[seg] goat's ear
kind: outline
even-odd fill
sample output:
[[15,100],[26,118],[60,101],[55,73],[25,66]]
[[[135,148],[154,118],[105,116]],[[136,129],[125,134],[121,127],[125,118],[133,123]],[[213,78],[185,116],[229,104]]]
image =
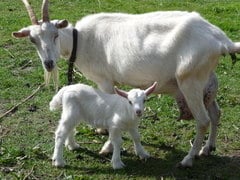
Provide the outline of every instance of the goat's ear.
[[128,98],[128,93],[126,91],[122,90],[119,89],[115,87],[114,89],[115,89],[116,94],[117,94],[125,98]]
[[68,21],[66,20],[60,20],[55,24],[56,28],[60,29],[63,28],[64,28],[68,26]]
[[144,91],[146,95],[147,96],[151,94],[155,89],[157,84],[157,82],[154,82],[153,85],[152,85]]
[[20,38],[26,37],[30,35],[30,30],[28,28],[25,28],[21,29],[21,30],[17,32],[13,32],[12,35],[13,37]]

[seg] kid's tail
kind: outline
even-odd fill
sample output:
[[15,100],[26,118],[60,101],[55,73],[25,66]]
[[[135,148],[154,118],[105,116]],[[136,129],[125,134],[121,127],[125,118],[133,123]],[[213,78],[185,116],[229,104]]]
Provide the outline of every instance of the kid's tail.
[[66,89],[66,87],[63,87],[63,88],[59,90],[57,94],[55,95],[54,96],[49,104],[50,108],[50,111],[52,111],[56,110],[60,108],[62,104],[62,100],[63,94]]

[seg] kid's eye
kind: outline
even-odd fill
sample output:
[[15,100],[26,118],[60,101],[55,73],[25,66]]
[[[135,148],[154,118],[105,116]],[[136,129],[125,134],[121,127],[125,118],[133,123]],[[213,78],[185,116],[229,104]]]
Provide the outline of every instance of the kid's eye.
[[132,105],[132,103],[133,102],[129,101],[129,104]]

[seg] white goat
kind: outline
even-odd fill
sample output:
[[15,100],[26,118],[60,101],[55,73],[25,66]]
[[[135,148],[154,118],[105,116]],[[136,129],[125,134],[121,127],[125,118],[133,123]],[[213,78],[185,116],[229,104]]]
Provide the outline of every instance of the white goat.
[[149,154],[144,149],[141,144],[138,130],[139,118],[143,113],[144,109],[144,102],[147,96],[154,91],[156,85],[156,81],[152,86],[145,90],[135,89],[130,90],[128,93],[122,90],[116,89],[117,94],[108,94],[83,84],[72,85],[64,87],[55,95],[50,103],[50,110],[54,110],[62,105],[62,112],[61,119],[55,134],[55,145],[53,157],[53,164],[58,167],[64,166],[65,164],[63,157],[63,142],[71,150],[78,148],[79,146],[74,139],[74,129],[77,124],[82,121],[94,126],[108,129],[109,133],[109,139],[102,148],[101,152],[109,151],[110,144],[113,144],[113,149],[112,164],[114,169],[119,169],[125,167],[120,157],[120,150],[122,141],[121,134],[122,131],[128,131],[132,137],[134,144],[136,154],[142,159],[148,158]]
[[[75,66],[88,78],[96,83],[101,90],[108,93],[114,93],[114,83],[126,84],[135,87],[148,87],[152,82],[156,81],[159,83],[154,93],[166,93],[176,97],[180,94],[184,97],[186,103],[196,121],[196,135],[194,143],[187,156],[181,161],[180,165],[184,167],[191,167],[195,156],[203,154],[209,155],[215,147],[217,125],[219,120],[219,111],[217,103],[215,99],[206,108],[203,101],[204,89],[219,60],[222,55],[231,54],[233,58],[235,54],[240,52],[240,43],[234,43],[226,36],[224,32],[204,19],[196,12],[167,11],[165,12],[156,12],[136,15],[116,13],[102,13],[88,16],[77,22],[76,27],[78,34],[78,43]],[[72,43],[73,41],[72,32],[74,28],[65,20],[58,20],[50,21],[48,15],[47,8],[43,8],[43,22],[38,22],[33,12],[28,10],[33,23],[34,24],[12,34],[16,37],[29,37],[35,44],[44,68],[51,73],[56,67],[56,63],[60,55],[68,59],[73,49]],[[210,135],[205,146],[201,149],[205,133],[206,133],[210,122],[211,128]],[[45,0],[42,7],[47,7],[48,2]]]

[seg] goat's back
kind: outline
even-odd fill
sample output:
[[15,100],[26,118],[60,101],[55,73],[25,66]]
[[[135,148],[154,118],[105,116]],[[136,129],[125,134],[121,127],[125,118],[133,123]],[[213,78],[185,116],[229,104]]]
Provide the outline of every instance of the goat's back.
[[113,82],[117,82],[134,86],[143,87],[148,85],[155,81],[158,81],[158,87],[162,87],[175,78],[176,71],[193,71],[193,68],[198,67],[199,62],[201,62],[201,68],[205,66],[212,68],[216,63],[215,61],[212,66],[208,64],[209,59],[214,58],[216,59],[223,54],[226,54],[232,43],[221,30],[204,19],[198,13],[192,12],[169,11],[165,12],[159,12],[136,15],[116,13],[102,13],[88,16],[79,21],[75,26],[80,31],[79,60],[75,63],[78,67],[87,77],[95,82],[100,82],[103,78]]

